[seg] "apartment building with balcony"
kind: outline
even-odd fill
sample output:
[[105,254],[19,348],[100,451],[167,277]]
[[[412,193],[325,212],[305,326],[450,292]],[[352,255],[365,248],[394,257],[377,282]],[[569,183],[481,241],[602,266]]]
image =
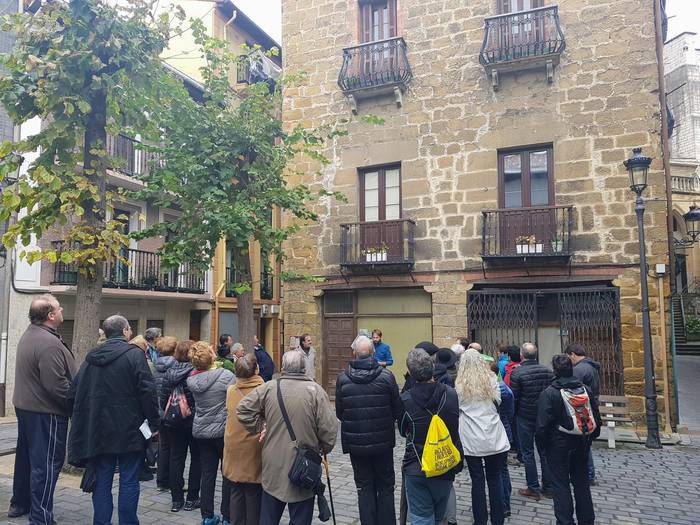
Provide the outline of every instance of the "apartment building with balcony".
[[[322,200],[316,207],[321,220],[304,228],[287,245],[287,268],[319,277],[316,282],[298,280],[285,283],[284,338],[307,331],[316,335],[320,381],[333,393],[335,378],[351,357],[350,343],[359,329],[381,328],[394,353],[393,373],[403,382],[406,355],[416,342],[427,339],[447,348],[461,335],[479,342],[492,355],[500,344],[538,343],[541,362],[546,364],[570,342],[582,343],[600,364],[603,393],[629,396],[633,413],[643,413],[643,354],[636,223],[633,198],[622,162],[639,146],[654,159],[647,196],[661,197],[665,190],[661,159],[657,68],[652,3],[635,0],[560,0],[476,0],[468,3],[448,0],[310,0],[285,2],[283,12],[284,70],[308,72],[308,83],[287,90],[283,113],[286,124],[322,125],[356,114],[383,117],[383,126],[354,119],[346,137],[336,138],[325,152],[332,162],[325,167],[302,162],[293,181],[343,192],[348,202]],[[668,262],[664,207],[649,205],[646,217],[649,264]],[[651,284],[653,344],[661,352],[665,347],[659,331],[658,288]]]

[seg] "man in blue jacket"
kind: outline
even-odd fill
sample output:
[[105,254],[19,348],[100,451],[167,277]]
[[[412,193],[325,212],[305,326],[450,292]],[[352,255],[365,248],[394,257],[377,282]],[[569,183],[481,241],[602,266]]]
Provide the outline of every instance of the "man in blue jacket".
[[378,329],[374,329],[372,332],[372,339],[374,344],[375,354],[375,358],[380,366],[387,367],[393,365],[393,358],[391,352],[390,346],[382,341],[382,332]]
[[253,338],[254,351],[258,362],[260,376],[267,382],[271,380],[275,371],[275,366],[269,354],[268,354],[256,335],[254,335]]

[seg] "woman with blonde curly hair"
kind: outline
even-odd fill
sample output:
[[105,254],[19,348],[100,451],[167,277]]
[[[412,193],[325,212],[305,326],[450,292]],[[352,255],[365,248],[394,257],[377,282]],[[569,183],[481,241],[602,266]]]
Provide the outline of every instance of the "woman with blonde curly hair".
[[486,500],[485,481],[488,485],[491,525],[500,525],[504,524],[504,507],[501,474],[503,466],[507,460],[507,452],[510,448],[507,436],[497,410],[501,400],[500,390],[496,376],[484,362],[482,355],[476,349],[468,348],[461,357],[456,383],[456,390],[460,401],[459,432],[472,484],[472,508],[475,525],[486,525],[489,517]]
[[[203,340],[193,344],[190,354],[190,358],[195,370],[187,379],[187,384],[195,398],[195,412],[192,430],[192,435],[196,440],[200,452],[201,470],[201,507],[202,525],[216,525],[221,520],[214,512],[214,498],[219,464],[223,457],[224,436],[227,414],[225,405],[228,386],[235,381],[234,374],[224,368],[214,368],[216,353],[211,345]],[[221,511],[225,522],[230,522],[229,507],[229,494],[230,490],[228,482],[224,481],[222,492],[223,497]]]

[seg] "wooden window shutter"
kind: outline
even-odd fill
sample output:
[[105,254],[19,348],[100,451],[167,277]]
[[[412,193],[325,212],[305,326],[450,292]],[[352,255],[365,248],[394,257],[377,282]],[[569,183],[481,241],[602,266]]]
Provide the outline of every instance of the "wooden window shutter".
[[505,14],[510,12],[511,0],[499,0],[499,14]]
[[372,32],[372,5],[366,3],[360,5],[360,35],[362,43],[369,42],[373,39],[371,38]]
[[397,0],[388,0],[389,29],[389,37],[397,37]]

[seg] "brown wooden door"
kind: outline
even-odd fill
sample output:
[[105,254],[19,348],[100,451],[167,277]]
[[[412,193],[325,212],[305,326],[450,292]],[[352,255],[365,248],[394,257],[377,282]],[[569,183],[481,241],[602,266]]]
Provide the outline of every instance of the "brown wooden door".
[[[544,31],[544,21],[542,17],[535,16],[531,13],[521,14],[503,20],[499,26],[500,46],[507,53],[509,60],[530,55],[535,45],[542,40]],[[544,0],[500,0],[499,5],[500,14],[515,13],[543,7]]]
[[401,218],[401,186],[400,165],[368,170],[361,174],[360,187],[360,219],[362,223],[360,233],[361,257],[367,262],[385,262],[402,259],[403,249],[403,234]]
[[[383,1],[367,1],[361,5],[360,15],[360,33],[361,43],[376,42],[388,39],[397,36],[396,0],[387,0]],[[360,57],[364,78],[379,77],[384,74],[392,71],[397,59],[397,49],[386,43],[363,47]]]
[[327,391],[332,400],[334,399],[335,391],[335,385],[338,375],[347,367],[348,363],[352,358],[352,350],[350,346],[356,335],[356,322],[354,317],[325,317],[324,322],[323,371],[323,386]]
[[518,239],[524,237],[534,237],[536,253],[546,253],[550,251],[553,238],[557,231],[555,210],[546,208],[554,204],[553,183],[553,158],[551,146],[499,153],[499,204],[503,210],[500,214],[499,225],[501,254],[506,255],[517,254]]

